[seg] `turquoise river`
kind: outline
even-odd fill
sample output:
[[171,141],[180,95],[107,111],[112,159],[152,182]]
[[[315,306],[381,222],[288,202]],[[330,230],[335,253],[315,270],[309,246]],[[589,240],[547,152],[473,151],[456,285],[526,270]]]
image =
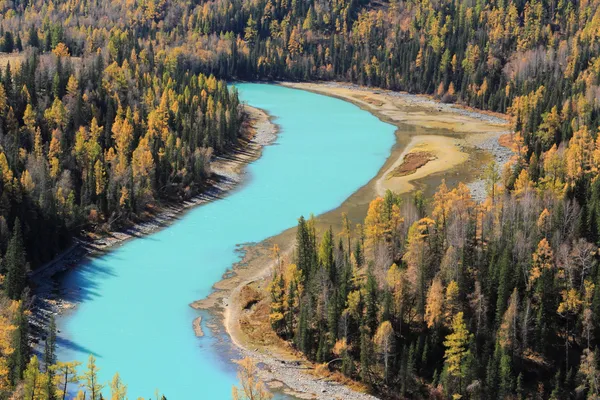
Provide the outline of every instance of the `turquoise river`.
[[314,93],[267,84],[242,83],[237,85],[244,103],[267,110],[281,129],[275,144],[266,147],[261,158],[248,166],[243,184],[224,198],[195,208],[169,227],[146,237],[134,239],[102,256],[89,261],[64,275],[61,280],[62,288],[78,302],[77,308],[59,318],[58,358],[63,361],[76,360],[86,363],[89,353],[96,356],[102,382],[108,382],[117,370],[128,387],[129,398],[152,398],[157,387],[169,399],[230,399],[232,386],[236,381],[236,367],[228,360],[235,355],[227,338],[211,336],[210,329],[203,329],[208,335],[197,339],[192,328],[192,321],[200,314],[188,305],[210,294],[212,287],[240,257],[237,244],[261,241],[294,225],[300,215],[319,214],[337,207],[355,191],[375,176],[386,160],[394,143],[394,126],[382,122],[371,114],[348,102]]

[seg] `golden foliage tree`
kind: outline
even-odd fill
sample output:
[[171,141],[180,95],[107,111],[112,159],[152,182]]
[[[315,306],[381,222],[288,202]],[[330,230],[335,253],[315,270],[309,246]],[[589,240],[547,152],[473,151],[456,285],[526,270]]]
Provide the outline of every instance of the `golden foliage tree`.
[[374,339],[375,344],[378,351],[381,355],[383,359],[384,367],[384,379],[387,383],[388,377],[389,363],[389,359],[393,351],[394,347],[394,332],[390,321],[384,321],[378,328],[375,334]]
[[374,246],[378,244],[384,239],[387,232],[387,222],[385,219],[385,207],[384,200],[382,197],[378,197],[369,203],[369,207],[365,221],[365,235],[367,240],[367,244]]
[[425,320],[428,328],[437,327],[441,324],[443,316],[444,302],[444,290],[442,282],[440,278],[436,277],[432,282],[427,294],[427,298]]
[[472,336],[467,329],[462,312],[460,312],[453,317],[451,328],[451,332],[446,338],[443,344],[446,348],[444,356],[445,362],[445,367],[449,376],[458,379],[459,383],[459,392],[462,387],[462,379],[465,375],[464,367],[464,363],[469,354],[468,344]]
[[55,373],[55,385],[57,389],[57,394],[60,398],[64,400],[68,394],[69,384],[76,384],[80,381],[77,372],[77,368],[82,364],[79,362],[63,362],[59,361],[56,365],[53,366]]
[[265,385],[258,377],[258,369],[252,360],[248,356],[239,362],[238,377],[240,387],[234,386],[232,389],[232,396],[234,400],[268,400],[272,398],[272,394],[267,389]]
[[532,267],[529,274],[528,281],[528,288],[530,289],[535,281],[540,278],[544,271],[551,270],[553,266],[554,259],[554,255],[549,243],[544,237],[539,243],[535,252],[532,257],[533,258]]

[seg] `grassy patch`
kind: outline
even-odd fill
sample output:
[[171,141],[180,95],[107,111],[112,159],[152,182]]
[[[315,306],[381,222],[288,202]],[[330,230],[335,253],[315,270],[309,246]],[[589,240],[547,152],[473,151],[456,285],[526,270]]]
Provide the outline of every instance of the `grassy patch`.
[[435,155],[429,152],[425,151],[416,151],[406,154],[401,165],[394,169],[389,175],[389,177],[400,177],[408,175],[415,173],[418,169],[427,164],[427,163],[436,159]]

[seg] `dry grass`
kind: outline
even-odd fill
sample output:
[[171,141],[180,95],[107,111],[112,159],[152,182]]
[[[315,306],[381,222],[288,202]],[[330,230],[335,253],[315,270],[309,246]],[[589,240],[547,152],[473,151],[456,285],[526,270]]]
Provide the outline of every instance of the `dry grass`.
[[385,104],[383,101],[376,99],[372,98],[374,97],[364,96],[355,96],[355,98],[359,99],[365,102],[374,106],[379,107],[383,106]]
[[435,160],[437,157],[430,152],[424,151],[416,151],[406,154],[401,165],[394,169],[389,175],[389,177],[400,177],[412,174],[425,165],[429,162]]
[[[28,52],[14,53],[0,53],[0,68],[4,69],[9,62],[13,71],[22,64],[25,59]],[[82,58],[70,56],[68,58],[76,71],[80,71],[82,64]],[[45,60],[45,62],[55,62],[51,60],[53,60],[55,56],[50,52],[48,52],[40,55],[40,60]]]
[[500,145],[510,149],[513,147],[513,138],[511,133],[506,133],[504,134],[503,134],[499,137],[498,142]]
[[9,62],[12,70],[13,69],[18,66],[22,63],[24,59],[24,55],[21,53],[0,53],[0,68],[4,69]]
[[249,310],[255,304],[259,302],[263,299],[263,294],[250,285],[245,285],[242,289],[240,293],[240,305],[242,309]]
[[349,387],[358,392],[364,393],[368,393],[368,388],[363,384],[359,382],[353,380],[344,375],[338,371],[332,371],[328,368],[327,364],[317,364],[311,372],[314,375],[320,379],[337,382],[344,385]]
[[249,339],[253,345],[270,346],[280,344],[281,340],[272,329],[269,321],[270,305],[265,292],[256,288],[251,284],[243,287],[240,293],[239,304],[242,310],[240,317],[240,327],[242,331]]

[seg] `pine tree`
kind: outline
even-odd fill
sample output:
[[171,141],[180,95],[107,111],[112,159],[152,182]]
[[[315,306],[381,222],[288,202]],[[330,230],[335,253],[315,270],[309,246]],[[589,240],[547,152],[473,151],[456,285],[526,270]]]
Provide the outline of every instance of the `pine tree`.
[[378,302],[377,293],[378,295],[377,287],[377,283],[375,277],[371,268],[368,269],[367,276],[366,288],[365,305],[365,325],[369,328],[370,332],[375,332],[377,325]]
[[370,371],[373,355],[372,342],[369,337],[368,331],[369,331],[367,327],[363,326],[359,329],[361,330],[360,341],[360,375],[363,382],[370,383]]
[[296,258],[298,267],[305,277],[310,277],[312,272],[312,265],[311,261],[312,255],[310,235],[304,217],[300,217],[298,221],[298,225],[296,237]]
[[6,296],[11,299],[16,300],[20,299],[23,291],[26,285],[26,276],[28,267],[26,261],[20,220],[16,218],[13,228],[13,233],[8,245],[4,260],[3,260],[5,268],[7,271],[5,285],[4,284]]
[[310,341],[308,329],[308,315],[307,304],[302,304],[300,308],[300,315],[298,325],[296,332],[294,341],[299,350],[308,355],[311,351]]
[[507,353],[502,351],[502,354],[500,358],[499,373],[499,378],[500,382],[499,389],[500,389],[499,398],[505,398],[510,395],[514,393],[514,380],[511,363],[511,357]]
[[30,351],[28,342],[29,330],[28,312],[25,306],[24,299],[22,299],[19,303],[14,322],[16,329],[13,333],[12,344],[13,352],[10,356],[9,363],[9,368],[12,373],[11,379],[13,384],[15,384],[21,379],[23,371],[25,370]]
[[47,385],[46,392],[49,400],[53,400],[56,399],[54,384],[55,371],[54,366],[56,363],[56,325],[54,316],[51,316],[46,335],[44,351],[44,364],[47,376]]
[[333,233],[331,225],[328,230],[324,234],[320,244],[319,253],[319,259],[321,264],[329,276],[330,281],[335,284],[337,281],[336,274],[336,270],[334,262],[334,250]]

